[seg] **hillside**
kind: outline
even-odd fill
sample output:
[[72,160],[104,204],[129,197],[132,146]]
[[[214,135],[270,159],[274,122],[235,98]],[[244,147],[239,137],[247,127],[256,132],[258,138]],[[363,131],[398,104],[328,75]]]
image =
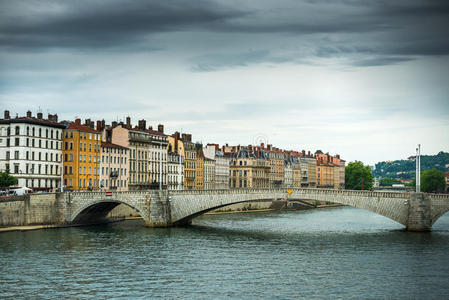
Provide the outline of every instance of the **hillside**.
[[[380,162],[375,164],[375,169],[373,172],[373,176],[379,178],[377,177],[385,178],[385,177],[401,179],[411,179],[415,178],[415,170],[416,166],[415,162],[414,157],[409,160],[398,160],[385,162]],[[421,155],[421,169],[422,171],[435,168],[436,169],[445,172],[449,172],[449,153],[440,151],[437,155]]]

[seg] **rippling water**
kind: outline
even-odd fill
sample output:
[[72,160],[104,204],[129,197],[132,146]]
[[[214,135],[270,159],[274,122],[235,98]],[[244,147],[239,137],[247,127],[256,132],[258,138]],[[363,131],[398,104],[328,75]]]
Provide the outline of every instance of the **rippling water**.
[[336,298],[373,299],[440,299],[449,297],[449,213],[442,217],[435,225],[432,233],[414,233],[402,231],[402,226],[380,216],[356,208],[340,207],[315,210],[202,216],[194,221],[194,226],[182,228],[155,229],[145,228],[141,221],[129,221],[102,226],[69,228],[0,234],[0,298],[131,298],[250,299],[332,299]]

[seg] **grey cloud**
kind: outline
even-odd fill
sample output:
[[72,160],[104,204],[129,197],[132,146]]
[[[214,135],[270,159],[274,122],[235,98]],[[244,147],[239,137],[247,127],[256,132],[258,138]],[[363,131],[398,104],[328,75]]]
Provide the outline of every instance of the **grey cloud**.
[[49,1],[37,3],[30,2],[14,4],[9,1],[0,2],[1,11],[0,16],[0,44],[4,47],[71,47],[80,48],[84,47],[103,48],[141,40],[146,34],[170,31],[185,31],[209,26],[213,23],[220,23],[232,18],[241,16],[245,13],[210,2],[202,1],[136,1],[109,1],[106,6],[104,1]]
[[398,57],[378,56],[380,57],[369,58],[365,59],[357,60],[351,63],[352,65],[361,67],[382,66],[388,65],[395,64],[408,61],[413,60],[413,58],[405,57]]
[[250,64],[261,63],[282,63],[290,61],[294,61],[294,57],[287,56],[275,55],[268,50],[256,50],[254,51],[249,51],[240,53],[226,54],[211,54],[192,58],[192,62],[194,62],[194,66],[190,70],[197,72],[204,72],[215,71],[219,70],[233,67],[246,66]]

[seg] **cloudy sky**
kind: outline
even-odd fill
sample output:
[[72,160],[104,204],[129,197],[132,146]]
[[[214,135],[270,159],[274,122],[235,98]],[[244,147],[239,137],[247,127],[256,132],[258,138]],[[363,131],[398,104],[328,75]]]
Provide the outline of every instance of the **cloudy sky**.
[[364,1],[346,0],[262,1],[225,0],[207,1],[40,1],[36,0],[22,1],[0,0],[0,107],[23,116],[27,110],[58,113],[60,119],[89,118],[110,121],[121,120],[130,115],[134,124],[143,117],[154,126],[162,122],[169,133],[179,130],[192,133],[196,141],[238,144],[271,143],[282,148],[340,153],[347,161],[359,160],[372,164],[378,161],[404,158],[414,154],[416,145],[421,142],[424,153],[432,154],[449,149],[449,1],[381,0]]

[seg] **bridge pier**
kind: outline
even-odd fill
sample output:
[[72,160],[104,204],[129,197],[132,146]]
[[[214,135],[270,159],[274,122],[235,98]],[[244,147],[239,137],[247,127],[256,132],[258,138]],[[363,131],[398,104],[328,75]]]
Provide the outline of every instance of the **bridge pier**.
[[432,226],[431,209],[431,201],[428,195],[423,193],[411,193],[409,202],[408,219],[407,225],[406,227],[407,231],[414,231],[423,232],[430,231]]
[[168,227],[172,226],[171,217],[170,201],[168,191],[160,191],[156,194],[154,198],[151,198],[150,207],[150,212],[149,210],[150,217],[148,221],[147,219],[146,226],[149,227]]

